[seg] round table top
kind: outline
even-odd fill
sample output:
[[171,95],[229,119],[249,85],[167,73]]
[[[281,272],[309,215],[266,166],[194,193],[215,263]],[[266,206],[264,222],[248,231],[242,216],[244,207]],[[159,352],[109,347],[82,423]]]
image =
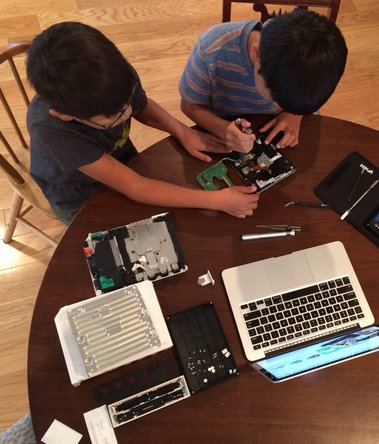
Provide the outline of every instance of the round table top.
[[[64,235],[49,264],[37,298],[31,326],[28,355],[28,381],[30,405],[37,440],[42,437],[55,418],[82,434],[84,443],[90,442],[82,414],[97,407],[93,388],[143,369],[174,352],[170,350],[85,381],[78,388],[71,385],[53,318],[61,307],[95,296],[82,247],[88,233],[113,228],[169,211],[188,266],[188,272],[155,282],[154,286],[162,311],[167,316],[212,300],[239,369],[239,376],[200,392],[183,401],[116,428],[115,432],[119,443],[201,442],[208,443],[296,443],[370,443],[378,440],[379,408],[379,380],[377,373],[379,354],[373,354],[278,384],[272,383],[252,369],[244,355],[221,276],[222,269],[338,240],[344,244],[374,315],[379,317],[379,276],[376,270],[379,257],[377,247],[347,221],[342,221],[334,210],[296,206],[284,206],[289,201],[318,201],[313,192],[316,185],[350,153],[356,151],[379,166],[379,132],[356,124],[328,117],[312,115],[303,119],[300,143],[296,148],[286,149],[285,153],[297,168],[296,173],[261,195],[259,206],[252,217],[241,220],[217,211],[163,208],[136,203],[105,187],[96,192],[81,210]],[[147,176],[190,187],[198,187],[195,178],[207,165],[187,155],[175,139],[169,137],[157,143],[136,157],[130,164],[136,171]],[[241,234],[254,232],[256,224],[280,224],[301,226],[302,230],[293,237],[255,241],[241,241]],[[199,286],[196,279],[209,269],[215,281],[215,285]]]

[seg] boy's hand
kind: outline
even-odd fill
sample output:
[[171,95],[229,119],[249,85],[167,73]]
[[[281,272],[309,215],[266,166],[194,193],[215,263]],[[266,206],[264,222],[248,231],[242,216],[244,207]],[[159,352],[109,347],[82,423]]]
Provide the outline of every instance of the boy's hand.
[[247,153],[252,149],[255,139],[255,134],[246,134],[245,130],[251,126],[250,122],[246,121],[245,119],[241,119],[241,124],[242,130],[238,128],[235,122],[230,122],[227,127],[226,132],[225,138],[226,144],[231,150],[243,153]]
[[265,144],[269,144],[272,140],[281,130],[284,134],[280,141],[276,145],[277,148],[284,148],[288,146],[293,147],[297,145],[299,141],[300,124],[303,116],[296,115],[292,114],[282,111],[279,115],[274,118],[267,123],[261,128],[260,127],[260,132],[265,132],[271,129],[270,133],[268,135],[265,140]]
[[196,158],[206,162],[211,162],[212,158],[203,152],[222,153],[220,154],[230,153],[231,151],[221,140],[214,136],[210,134],[195,130],[191,128],[188,128],[188,131],[185,132],[184,137],[180,141],[183,146],[190,155]]
[[210,191],[213,193],[219,193],[220,201],[220,206],[218,209],[239,218],[244,218],[247,216],[251,216],[258,205],[259,193],[256,193],[257,189],[255,186],[235,186],[230,188],[226,188],[216,191]]

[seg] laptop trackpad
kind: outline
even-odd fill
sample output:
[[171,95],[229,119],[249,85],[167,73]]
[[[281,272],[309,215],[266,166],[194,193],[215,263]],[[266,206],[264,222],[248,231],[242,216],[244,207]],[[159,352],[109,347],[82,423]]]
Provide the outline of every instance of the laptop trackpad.
[[265,265],[267,276],[274,292],[279,293],[283,293],[284,290],[289,290],[301,286],[314,283],[314,277],[307,262],[306,258],[303,252],[296,252],[284,257],[271,258]]

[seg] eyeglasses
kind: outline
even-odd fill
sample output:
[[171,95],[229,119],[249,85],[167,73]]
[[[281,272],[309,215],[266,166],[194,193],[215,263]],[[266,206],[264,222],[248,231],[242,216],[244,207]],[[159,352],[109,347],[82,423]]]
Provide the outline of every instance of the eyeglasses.
[[124,115],[130,106],[137,88],[140,82],[138,80],[134,85],[129,99],[128,101],[122,108],[118,113],[118,115],[116,119],[110,124],[105,125],[95,122],[90,119],[76,119],[76,120],[89,122],[90,123],[102,129],[110,129],[116,126],[117,124]]

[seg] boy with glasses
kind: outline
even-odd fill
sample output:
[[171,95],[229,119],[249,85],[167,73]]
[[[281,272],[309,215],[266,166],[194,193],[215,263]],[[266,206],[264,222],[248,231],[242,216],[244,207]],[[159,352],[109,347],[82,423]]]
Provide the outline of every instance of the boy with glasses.
[[80,23],[64,22],[51,26],[34,39],[28,51],[27,66],[27,77],[37,93],[28,110],[27,121],[31,142],[31,174],[42,190],[56,214],[64,223],[68,224],[93,191],[102,183],[139,202],[162,206],[216,209],[238,217],[250,216],[257,205],[259,196],[254,187],[235,187],[211,192],[185,188],[141,176],[125,164],[138,153],[129,137],[131,117],[147,125],[167,132],[174,136],[192,156],[207,162],[212,159],[203,152],[231,152],[208,135],[185,126],[146,96],[137,73],[112,42],[96,29]]

